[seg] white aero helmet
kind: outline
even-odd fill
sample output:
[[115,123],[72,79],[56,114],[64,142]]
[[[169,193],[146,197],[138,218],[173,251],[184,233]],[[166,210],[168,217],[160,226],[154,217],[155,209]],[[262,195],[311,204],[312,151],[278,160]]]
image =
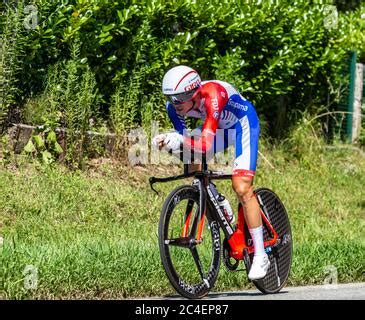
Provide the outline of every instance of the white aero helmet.
[[163,79],[162,86],[162,91],[165,96],[174,104],[180,104],[191,100],[195,92],[201,85],[201,79],[198,73],[193,69],[187,66],[180,65],[172,68],[165,75]]

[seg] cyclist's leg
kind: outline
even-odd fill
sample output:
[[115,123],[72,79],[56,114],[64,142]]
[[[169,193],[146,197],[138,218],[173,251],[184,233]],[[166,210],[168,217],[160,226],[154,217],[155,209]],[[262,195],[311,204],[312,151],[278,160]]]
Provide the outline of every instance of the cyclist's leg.
[[270,262],[264,248],[263,232],[261,215],[259,205],[253,191],[253,179],[256,169],[258,150],[258,142],[260,129],[257,114],[253,112],[248,115],[244,116],[237,125],[236,146],[236,158],[234,162],[234,166],[232,180],[232,186],[244,208],[245,218],[253,241],[255,253],[252,265],[248,275],[249,279],[256,280],[263,278],[266,274],[270,265]]
[[245,210],[245,217],[249,227],[254,228],[260,227],[262,224],[259,206],[253,192],[253,179],[255,175],[258,151],[258,142],[260,129],[258,119],[255,113],[254,113],[249,116],[244,116],[236,126],[236,150],[235,148],[236,159],[234,160],[232,182],[232,186]]

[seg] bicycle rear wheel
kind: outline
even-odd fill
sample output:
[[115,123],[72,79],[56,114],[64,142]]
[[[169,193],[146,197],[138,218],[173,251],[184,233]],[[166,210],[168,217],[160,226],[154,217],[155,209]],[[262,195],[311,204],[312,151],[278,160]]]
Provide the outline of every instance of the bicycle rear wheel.
[[[280,291],[285,285],[289,275],[292,261],[292,236],[290,222],[285,207],[279,198],[272,190],[265,188],[260,188],[255,191],[262,210],[278,234],[280,241],[277,246],[273,247],[271,252],[268,253],[269,258],[271,263],[266,276],[262,279],[253,281],[254,285],[263,293],[275,293]],[[263,225],[264,237],[265,241],[272,237],[268,229]],[[253,253],[250,258],[252,264]]]
[[204,219],[204,224],[202,231],[202,241],[198,243],[195,242],[196,236],[191,234],[193,224],[196,223],[198,227],[195,229],[199,230],[199,192],[197,188],[192,186],[181,186],[174,190],[167,198],[162,209],[159,226],[159,246],[161,259],[167,276],[170,282],[177,292],[186,298],[195,299],[204,297],[213,287],[218,275],[220,264],[221,247],[220,244],[220,234],[217,222],[212,220],[207,209],[207,213]]

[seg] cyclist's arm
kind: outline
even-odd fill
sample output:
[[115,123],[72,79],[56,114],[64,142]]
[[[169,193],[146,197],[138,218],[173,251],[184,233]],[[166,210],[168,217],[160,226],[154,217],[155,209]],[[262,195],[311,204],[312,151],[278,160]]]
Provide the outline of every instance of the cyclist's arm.
[[190,148],[197,152],[201,153],[205,153],[213,147],[214,143],[214,138],[217,130],[221,112],[226,104],[228,100],[228,95],[225,89],[221,86],[215,83],[211,83],[206,86],[202,92],[202,98],[205,98],[205,105],[207,114],[205,122],[203,126],[202,131],[201,137],[198,141],[194,141],[194,140],[188,137],[184,137],[184,148]]
[[166,107],[168,114],[169,118],[173,125],[175,130],[180,134],[182,135],[184,134],[184,130],[186,130],[186,125],[184,116],[178,115],[175,109],[171,103],[169,102],[167,102]]

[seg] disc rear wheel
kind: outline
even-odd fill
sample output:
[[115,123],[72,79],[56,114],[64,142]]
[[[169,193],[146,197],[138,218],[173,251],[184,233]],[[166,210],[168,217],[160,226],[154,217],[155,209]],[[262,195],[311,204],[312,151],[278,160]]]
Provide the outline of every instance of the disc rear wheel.
[[[271,252],[268,253],[269,258],[271,263],[268,271],[266,275],[263,279],[253,281],[254,285],[263,293],[275,293],[280,291],[286,284],[290,271],[292,259],[292,236],[290,222],[285,207],[279,198],[271,189],[261,188],[255,191],[261,208],[277,233],[280,240],[277,245],[273,247]],[[264,236],[264,241],[271,239],[272,237],[271,233],[268,228],[264,224],[263,228]],[[253,254],[249,256],[252,265]]]

